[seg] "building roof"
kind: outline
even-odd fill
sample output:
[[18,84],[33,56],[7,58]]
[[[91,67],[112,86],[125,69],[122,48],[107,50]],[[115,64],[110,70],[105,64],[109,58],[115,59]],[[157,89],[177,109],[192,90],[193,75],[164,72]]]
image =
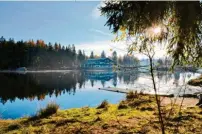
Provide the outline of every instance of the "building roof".
[[89,59],[86,61],[91,61],[100,60],[104,60],[108,59],[112,61],[111,59],[107,58],[98,58],[94,59]]
[[107,60],[111,62],[113,62],[111,59],[107,58],[98,58],[94,59],[88,59],[83,63],[86,64],[98,64],[95,62],[101,62]]

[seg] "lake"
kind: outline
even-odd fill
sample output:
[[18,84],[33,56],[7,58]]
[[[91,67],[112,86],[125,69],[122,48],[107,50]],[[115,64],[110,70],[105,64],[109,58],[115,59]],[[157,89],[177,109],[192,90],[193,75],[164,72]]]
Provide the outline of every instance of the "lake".
[[[31,116],[35,114],[40,108],[46,106],[50,102],[55,102],[60,105],[60,109],[77,108],[87,106],[94,107],[100,104],[103,100],[107,100],[111,103],[117,103],[125,98],[125,94],[119,93],[100,90],[97,88],[108,87],[128,88],[153,94],[154,92],[152,88],[151,78],[149,73],[142,73],[138,71],[123,72],[101,71],[92,71],[94,72],[86,71],[61,71],[41,71],[29,72],[24,74],[10,73],[0,73],[1,88],[0,89],[0,118],[6,119],[11,118],[13,119],[25,116]],[[189,72],[177,72],[173,73],[163,72],[157,72],[155,77],[157,84],[159,94],[171,94],[178,95],[184,93],[192,93],[201,91],[201,89],[194,87],[190,86],[184,90],[183,85],[190,79],[198,76],[201,74]]]

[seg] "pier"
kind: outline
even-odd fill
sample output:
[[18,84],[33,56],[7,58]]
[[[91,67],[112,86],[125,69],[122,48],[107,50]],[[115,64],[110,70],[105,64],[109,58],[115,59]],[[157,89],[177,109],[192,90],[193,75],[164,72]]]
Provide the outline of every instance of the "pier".
[[[122,93],[127,93],[131,91],[134,92],[138,90],[134,89],[122,88],[109,87],[106,87],[104,88],[98,88],[99,90],[103,90],[108,91]],[[202,93],[200,92],[196,92],[198,93],[190,94],[182,94],[177,97],[195,98],[198,98],[200,94],[201,96]],[[175,95],[173,94],[158,94],[159,96],[166,97],[175,97]],[[147,93],[143,93],[145,94],[149,94],[153,95],[155,94]]]

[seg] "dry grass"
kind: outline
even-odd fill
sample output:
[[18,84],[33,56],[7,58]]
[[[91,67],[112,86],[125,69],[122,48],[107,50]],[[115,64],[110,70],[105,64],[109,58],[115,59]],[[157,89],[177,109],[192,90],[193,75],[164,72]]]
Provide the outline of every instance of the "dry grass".
[[124,109],[128,108],[128,105],[125,101],[121,101],[118,106],[118,109]]
[[[154,97],[146,95],[141,95],[137,98],[128,100],[121,101],[119,105],[113,105],[109,104],[104,101],[101,105],[102,108],[88,108],[90,107],[77,108],[66,110],[59,110],[55,113],[51,115],[46,118],[38,118],[35,120],[29,120],[29,118],[25,118],[14,120],[0,120],[0,133],[4,134],[23,133],[52,133],[56,134],[67,133],[76,134],[74,133],[87,134],[99,134],[97,133],[108,134],[114,133],[121,134],[130,134],[134,133],[157,134],[161,132],[157,116],[157,111]],[[166,105],[168,106],[162,107],[163,112],[166,113],[164,116],[166,128],[166,133],[191,133],[200,134],[202,126],[202,109],[197,107],[185,108],[178,115],[179,107],[177,106],[174,107],[172,113],[170,114],[170,118],[167,118],[168,112],[169,114],[170,105]],[[107,106],[109,110],[104,110]]]
[[107,109],[109,106],[109,102],[106,100],[102,101],[102,103],[96,108],[99,109]]
[[189,85],[198,86],[202,86],[202,75],[197,78],[195,79],[192,79],[189,81],[188,82]]
[[47,105],[45,108],[42,108],[38,111],[36,116],[40,118],[48,117],[49,116],[56,113],[59,108],[59,105],[53,102],[52,102],[48,104]]
[[133,99],[138,98],[137,90],[136,92],[131,91],[127,93],[126,98],[128,100],[129,100]]

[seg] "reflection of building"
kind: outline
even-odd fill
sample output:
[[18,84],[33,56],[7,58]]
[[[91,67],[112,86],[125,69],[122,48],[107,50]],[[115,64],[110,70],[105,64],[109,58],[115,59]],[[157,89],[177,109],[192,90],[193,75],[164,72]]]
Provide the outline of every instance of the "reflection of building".
[[108,81],[112,79],[114,77],[114,73],[112,72],[85,72],[85,76],[87,79],[94,80]]
[[112,69],[113,65],[114,64],[112,60],[108,58],[99,58],[97,59],[89,59],[84,62],[82,66],[82,68],[87,69]]
[[113,80],[111,81],[115,88],[117,84],[117,73],[110,71],[112,72],[108,71],[86,71],[85,74],[85,78],[89,79],[91,83],[92,88],[94,85],[94,81],[100,81],[103,87],[105,87],[106,81],[108,81]]
[[177,87],[179,85],[180,73],[181,72],[175,72],[174,75],[174,80],[173,85],[174,83]]

